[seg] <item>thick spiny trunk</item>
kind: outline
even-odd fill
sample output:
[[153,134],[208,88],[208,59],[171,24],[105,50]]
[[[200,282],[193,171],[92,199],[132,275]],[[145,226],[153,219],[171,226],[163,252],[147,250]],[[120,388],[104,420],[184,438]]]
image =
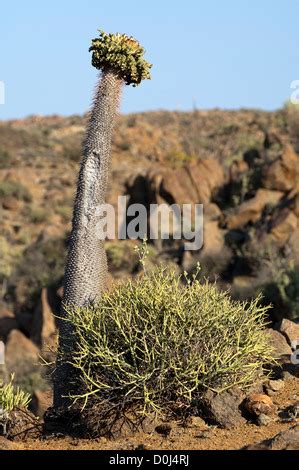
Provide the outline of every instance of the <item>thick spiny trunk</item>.
[[[73,222],[65,273],[63,305],[81,307],[89,303],[98,301],[102,292],[106,285],[107,273],[107,262],[104,247],[104,242],[98,239],[96,232],[96,225],[98,221],[96,210],[100,204],[104,204],[106,196],[110,159],[112,134],[119,103],[121,90],[123,81],[112,71],[105,71],[102,75],[95,97],[87,130],[82,161],[78,180],[77,193],[74,207]],[[67,399],[62,397],[71,392],[77,386],[72,384],[74,370],[66,362],[73,349],[75,339],[72,333],[71,325],[61,319],[59,327],[59,349],[54,378],[54,408],[67,404]],[[66,314],[63,308],[62,316]]]
[[96,210],[99,205],[105,203],[110,159],[112,133],[119,103],[122,81],[116,77],[113,72],[104,72],[97,92],[88,127],[84,148],[84,154],[79,175],[77,193],[74,210],[73,225],[65,274],[63,303],[78,306],[82,306],[97,300],[106,282],[107,270],[106,257],[102,241],[97,239],[96,228],[97,220]]

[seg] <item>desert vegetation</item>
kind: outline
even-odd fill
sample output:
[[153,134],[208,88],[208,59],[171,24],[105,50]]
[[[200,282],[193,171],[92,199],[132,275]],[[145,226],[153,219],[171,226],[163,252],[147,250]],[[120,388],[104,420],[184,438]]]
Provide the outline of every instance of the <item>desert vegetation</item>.
[[[179,240],[148,242],[149,253],[142,268],[136,249],[141,242],[130,240],[106,242],[109,279],[108,291],[103,292],[96,303],[76,302],[67,308],[67,320],[79,340],[70,362],[77,372],[75,387],[70,390],[77,421],[85,423],[84,435],[97,435],[112,432],[124,422],[130,426],[157,415],[163,424],[183,421],[186,426],[191,418],[203,419],[220,427],[243,426],[245,422],[256,425],[264,420],[245,407],[252,388],[271,397],[279,396],[280,404],[286,409],[284,391],[272,391],[271,386],[293,390],[286,371],[296,380],[297,373],[290,362],[292,341],[298,334],[298,216],[298,112],[289,105],[278,111],[269,113],[255,110],[172,112],[159,111],[115,117],[115,130],[107,157],[111,168],[111,179],[100,194],[115,207],[117,195],[127,195],[129,203],[139,202],[147,206],[152,203],[203,203],[205,214],[205,246],[198,252],[185,252]],[[71,220],[76,173],[79,169],[85,128],[90,125],[90,116],[36,117],[0,123],[0,340],[4,341],[7,354],[6,379],[15,371],[14,390],[20,387],[31,396],[30,408],[41,417],[52,402],[52,384],[39,362],[42,353],[52,374],[57,350],[57,321],[61,314],[61,302],[67,291],[63,292],[63,276],[67,252],[75,248]],[[265,427],[270,437],[288,425],[271,407],[270,424]],[[215,411],[220,396],[226,410],[234,409],[230,416]],[[1,388],[3,399],[12,389],[12,384]],[[103,64],[103,57],[94,55],[95,65]],[[274,355],[280,366],[270,366]],[[98,51],[98,37],[91,52]],[[82,282],[82,292],[86,293],[86,283]],[[294,402],[295,391],[287,399]],[[199,261],[202,273],[196,273]],[[104,262],[100,268],[107,273]],[[238,405],[231,406],[230,398]]]
[[25,392],[18,386],[14,384],[14,375],[12,375],[6,383],[0,381],[0,436],[4,436],[11,439],[20,432],[22,435],[22,431],[31,429],[35,427],[38,428],[37,419],[28,412],[28,407],[32,396],[29,393]]
[[18,407],[28,407],[30,400],[30,395],[21,390],[20,388],[13,385],[13,377],[11,377],[10,381],[4,385],[4,383],[0,384],[0,407],[2,412],[8,413],[14,410]]
[[[237,386],[244,390],[267,376],[266,368],[274,361],[275,353],[269,337],[265,332],[267,307],[260,307],[258,298],[250,302],[232,301],[227,292],[218,291],[217,286],[199,278],[200,266],[191,278],[185,273],[184,282],[173,268],[158,266],[142,274],[136,280],[123,283],[104,293],[99,304],[67,309],[67,321],[72,324],[77,340],[72,361],[73,366],[79,373],[78,393],[72,397],[74,404],[79,404],[86,419],[86,426],[90,435],[96,435],[113,431],[125,422],[136,427],[147,416],[154,414],[185,419],[190,415],[199,413],[200,401],[208,389],[220,393]],[[145,244],[139,251],[141,264],[145,267],[147,249]]]
[[[92,55],[92,65],[101,71],[100,78],[89,119],[83,149],[83,157],[81,161],[68,250],[64,279],[64,285],[62,307],[62,318],[68,318],[68,308],[81,307],[98,302],[107,284],[107,263],[103,240],[98,239],[96,235],[96,227],[97,219],[96,210],[99,205],[106,203],[106,196],[110,166],[112,134],[119,105],[121,91],[124,84],[137,86],[144,79],[150,78],[149,72],[151,65],[143,59],[144,50],[134,38],[119,34],[110,34],[100,31],[99,38],[94,39],[90,48]],[[77,337],[71,322],[60,321],[59,334],[59,345],[56,366],[54,373],[54,408],[66,406],[76,371],[70,364]]]

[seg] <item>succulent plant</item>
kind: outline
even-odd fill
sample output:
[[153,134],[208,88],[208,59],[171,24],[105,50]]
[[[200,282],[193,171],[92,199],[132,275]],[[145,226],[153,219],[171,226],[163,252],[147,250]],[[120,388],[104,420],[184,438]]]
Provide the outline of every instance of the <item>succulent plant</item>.
[[150,68],[153,66],[147,62],[143,57],[144,53],[144,48],[132,37],[128,37],[127,35],[118,33],[114,34],[108,34],[101,30],[100,31],[100,37],[92,40],[92,45],[88,51],[92,51],[92,65],[99,70],[110,69],[114,71],[118,76],[124,80],[127,85],[131,84],[134,86],[139,85],[142,80],[146,79],[150,79]]
[[104,241],[97,237],[96,228],[98,221],[97,207],[105,202],[111,156],[111,145],[112,135],[119,106],[121,91],[124,84],[136,86],[144,79],[150,78],[149,72],[151,65],[143,59],[144,50],[135,39],[123,34],[110,34],[100,31],[100,36],[92,41],[92,64],[101,71],[100,76],[88,122],[84,144],[73,214],[72,227],[64,279],[64,294],[59,331],[59,346],[57,362],[54,377],[54,404],[55,408],[65,405],[70,392],[77,388],[74,371],[68,363],[74,348],[75,340],[70,322],[64,321],[67,316],[67,311],[65,307],[81,307],[96,303],[100,300],[102,293],[106,286],[107,274],[107,264]]

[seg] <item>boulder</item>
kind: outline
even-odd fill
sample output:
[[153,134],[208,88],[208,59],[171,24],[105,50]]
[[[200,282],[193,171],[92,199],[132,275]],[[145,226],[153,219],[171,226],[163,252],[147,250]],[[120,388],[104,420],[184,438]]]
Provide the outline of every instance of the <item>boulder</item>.
[[273,419],[269,416],[265,414],[262,413],[257,417],[257,421],[256,421],[259,426],[267,426],[272,423],[273,423]]
[[288,343],[292,348],[294,351],[296,348],[296,344],[299,345],[299,324],[287,319],[283,319],[279,327],[279,332],[283,334],[286,339]]
[[12,197],[4,197],[6,198],[2,198],[1,201],[3,209],[11,211],[16,211],[18,210],[20,205],[18,200],[16,198]]
[[280,379],[276,379],[278,380],[268,380],[265,385],[264,387],[266,392],[268,396],[273,396],[278,392],[282,391],[284,389],[285,385],[284,381]]
[[294,212],[286,208],[278,212],[271,222],[270,235],[271,237],[279,247],[283,247],[289,240],[298,227],[298,219],[294,213]]
[[47,342],[48,339],[56,333],[56,328],[55,319],[50,303],[49,298],[51,294],[47,288],[43,288],[41,292],[41,296],[40,301],[34,313],[31,329],[31,338],[34,343],[40,346]]
[[259,443],[245,447],[241,450],[299,450],[299,425],[297,424],[290,428],[281,432],[270,439],[264,440]]
[[289,191],[295,188],[298,188],[299,176],[299,156],[291,145],[287,144],[284,149],[282,154],[280,158],[274,161],[267,169],[264,176],[263,182],[263,186],[268,189],[272,189],[282,191]]
[[7,367],[10,372],[15,372],[16,370],[20,370],[20,365],[24,364],[24,362],[29,362],[33,364],[38,364],[39,351],[38,347],[20,331],[15,329],[9,333],[6,344],[6,363]]
[[257,417],[262,414],[270,416],[274,414],[276,410],[272,400],[268,395],[257,393],[252,393],[247,396],[244,403],[244,407],[251,416]]
[[276,206],[283,196],[283,192],[279,191],[270,190],[264,189],[258,189],[254,197],[244,202],[239,206],[234,214],[228,217],[227,223],[227,227],[229,230],[241,228],[250,222],[254,223],[260,219],[264,208],[268,205],[272,205]]
[[241,390],[236,388],[217,394],[211,391],[207,391],[200,404],[200,415],[207,423],[217,425],[226,429],[231,429],[241,425],[245,424],[246,420],[242,416],[240,408],[245,396]]
[[167,169],[158,174],[154,174],[150,179],[150,191],[154,199],[159,204],[167,202],[169,204],[175,204],[194,203],[198,202],[199,196],[197,189],[193,182],[190,178],[190,174],[186,167],[171,170]]
[[[219,227],[218,221],[214,220],[205,220],[204,222],[203,245],[198,254],[198,259],[207,273],[218,273],[224,270],[228,264],[232,256],[232,252],[230,248],[225,244],[225,231]],[[195,265],[195,260],[192,264]]]
[[191,162],[187,167],[187,171],[189,175],[190,179],[197,191],[199,197],[197,201],[199,203],[208,204],[214,192],[225,184],[225,176],[223,168],[215,158],[211,157],[209,158],[203,159],[198,162]]
[[143,418],[141,424],[142,431],[148,434],[152,434],[155,430],[157,426],[161,425],[162,423],[161,419],[154,413],[150,413]]
[[[130,204],[135,203],[141,203],[147,206],[150,204],[179,204],[177,205],[204,203],[205,231],[205,241],[204,256],[213,252],[212,256],[219,256],[219,252],[223,253],[224,239],[224,231],[220,229],[218,221],[222,215],[220,208],[215,204],[211,202],[213,192],[224,183],[224,173],[222,167],[216,159],[212,158],[208,158],[197,162],[192,162],[179,168],[171,169],[162,166],[157,169],[147,171],[143,175],[139,175],[133,179],[128,180],[127,185],[130,196]],[[163,232],[163,221],[161,229]]]
[[281,356],[285,356],[285,355],[289,356],[292,354],[292,350],[285,337],[283,334],[276,330],[270,328],[266,331],[270,336],[270,340],[273,346],[275,351],[275,355],[279,357]]
[[172,169],[162,166],[154,170],[150,170],[143,175],[135,176],[133,182],[131,178],[127,182],[128,189],[132,202],[151,203],[185,204],[190,203],[200,203],[207,204],[210,202],[213,192],[224,184],[225,178],[223,168],[215,158],[211,157],[198,161],[194,161],[183,166]]
[[187,418],[186,423],[184,423],[186,427],[199,429],[203,429],[207,428],[207,424],[205,422],[201,417],[197,416],[191,416]]
[[219,256],[222,253],[225,246],[225,238],[224,240],[225,231],[220,228],[218,222],[211,220],[207,220],[204,224],[204,235],[202,253],[204,257],[204,255],[211,256],[215,255]]

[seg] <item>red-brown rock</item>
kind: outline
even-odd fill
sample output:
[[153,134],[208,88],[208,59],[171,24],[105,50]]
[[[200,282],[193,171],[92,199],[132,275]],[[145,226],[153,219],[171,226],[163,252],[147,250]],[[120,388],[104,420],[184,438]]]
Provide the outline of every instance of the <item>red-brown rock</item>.
[[283,193],[279,191],[275,191],[264,189],[259,189],[254,197],[242,203],[237,209],[236,213],[229,217],[227,223],[227,228],[231,230],[243,227],[250,222],[254,223],[260,219],[262,212],[266,205],[272,205],[276,206],[280,200],[283,196]]
[[278,434],[273,437],[273,438],[262,441],[259,443],[244,447],[243,450],[299,450],[299,425],[297,424],[286,430],[282,431]]
[[297,187],[298,189],[299,177],[299,156],[290,144],[287,144],[280,158],[271,164],[267,170],[264,180],[264,186],[268,189],[273,189],[283,191],[289,191]]
[[38,347],[20,331],[15,329],[9,333],[6,344],[6,348],[5,352],[6,362],[9,371],[14,372],[17,367],[21,364],[25,362],[30,362],[33,364],[37,364],[38,361],[39,351]]
[[38,345],[41,346],[53,335],[56,333],[56,327],[54,315],[51,308],[49,301],[49,297],[50,293],[48,289],[43,288],[41,292],[41,298],[39,303],[35,311],[32,324],[31,337],[32,341]]
[[[283,334],[287,341],[290,346],[297,344],[299,345],[299,324],[296,323],[287,319],[283,319],[279,327],[279,331]],[[295,348],[297,347],[293,346],[293,349],[297,349]]]
[[279,212],[272,222],[272,226],[270,232],[271,236],[277,244],[278,246],[282,247],[287,243],[291,236],[293,232],[295,232],[298,226],[298,219],[294,213],[290,209],[285,208]]
[[271,398],[267,395],[263,394],[253,393],[246,397],[246,399],[244,405],[247,411],[252,415],[256,417],[262,414],[268,415],[272,415],[275,413],[276,409]]
[[271,329],[270,329],[266,332],[269,334],[271,343],[273,346],[275,350],[275,355],[279,357],[282,356],[289,356],[292,354],[292,350],[286,339],[284,335],[278,331]]

